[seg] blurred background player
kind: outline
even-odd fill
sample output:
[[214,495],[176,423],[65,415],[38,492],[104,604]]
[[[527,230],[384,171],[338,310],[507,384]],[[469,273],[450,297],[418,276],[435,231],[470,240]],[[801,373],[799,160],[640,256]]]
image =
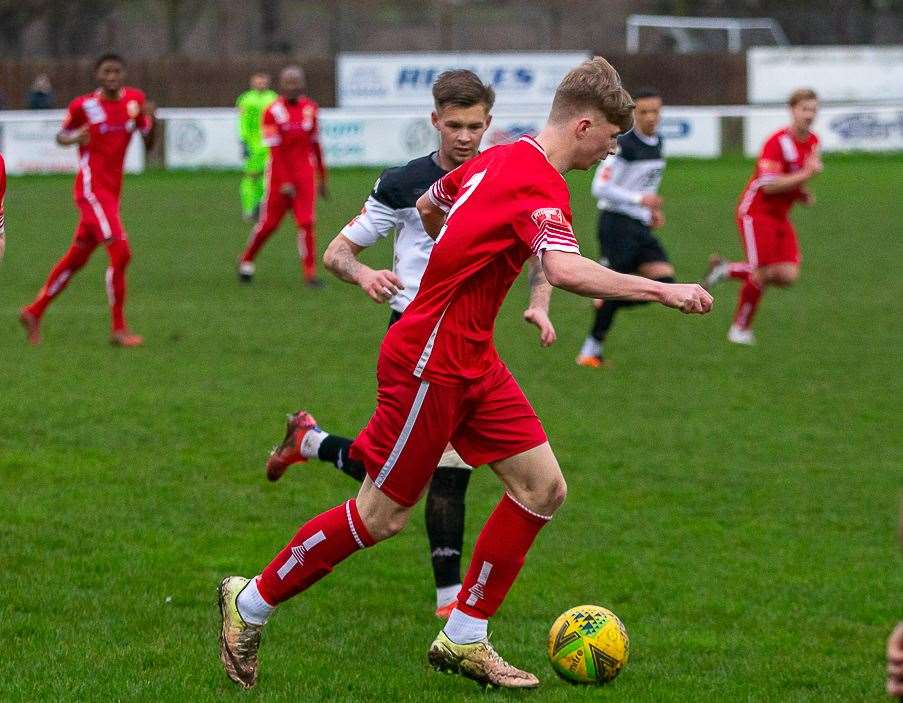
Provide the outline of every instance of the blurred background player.
[[251,280],[255,271],[254,260],[260,249],[277,228],[288,209],[292,208],[297,226],[297,243],[305,280],[309,287],[319,287],[323,284],[316,276],[315,206],[318,192],[321,197],[327,196],[326,172],[318,136],[318,105],[305,95],[306,83],[303,70],[297,66],[288,66],[281,71],[279,78],[279,96],[264,112],[262,121],[263,141],[270,149],[265,179],[265,191],[257,224],[251,232],[249,243],[239,260],[239,278],[246,282]]
[[[451,70],[440,75],[432,87],[435,109],[430,118],[440,137],[439,150],[382,173],[362,210],[329,245],[324,256],[324,265],[340,279],[358,285],[375,303],[388,303],[391,310],[389,326],[398,320],[416,293],[435,241],[425,232],[415,205],[417,200],[435,181],[477,154],[483,134],[489,126],[495,96],[492,88],[483,84],[477,75],[467,70]],[[447,618],[456,600],[461,582],[460,564],[464,530],[465,500],[471,469],[451,446],[447,447],[432,477],[426,499],[425,516],[435,582],[437,616]],[[361,482],[365,475],[363,463],[349,458],[352,439],[324,432],[309,413],[301,410],[290,417],[285,442],[274,451],[268,462],[268,477],[278,479],[290,464],[314,458],[333,463],[337,468]],[[536,258],[530,260],[530,305],[523,316],[540,328],[540,342],[546,347],[555,340],[555,331],[547,315],[551,290]],[[374,270],[357,259],[361,252],[394,232],[393,270]]]
[[711,256],[704,284],[707,289],[725,278],[737,279],[742,283],[733,322],[728,333],[729,342],[746,345],[755,344],[752,322],[766,286],[790,287],[798,278],[801,258],[797,236],[788,214],[795,203],[811,206],[816,201],[807,186],[810,179],[821,172],[823,167],[818,148],[819,140],[810,129],[817,115],[818,102],[816,93],[810,89],[798,89],[792,93],[788,101],[791,117],[791,125],[774,133],[766,140],[752,177],[741,196],[737,211],[737,224],[746,256],[746,262],[728,262],[715,253]]
[[265,109],[277,99],[278,94],[270,88],[270,75],[264,72],[255,72],[250,79],[250,88],[239,96],[236,103],[239,113],[239,133],[244,161],[240,192],[242,215],[246,222],[256,221],[264,191],[264,174],[269,151],[262,138],[262,119]]
[[0,262],[2,262],[5,252],[6,241],[5,236],[5,227],[4,200],[6,188],[6,177],[5,162],[0,152]]
[[[665,283],[673,283],[675,272],[660,241],[650,230],[664,226],[663,199],[657,194],[665,165],[662,147],[662,137],[656,132],[661,119],[662,100],[657,90],[649,88],[637,91],[635,97],[634,125],[632,130],[618,137],[618,152],[599,164],[592,185],[592,194],[598,201],[599,214],[598,229],[601,263],[618,272],[635,274]],[[596,300],[594,322],[577,358],[578,365],[596,368],[605,365],[603,348],[618,309],[645,304],[640,301],[616,300]]]
[[20,311],[20,320],[26,330],[29,343],[40,343],[40,321],[48,305],[65,287],[76,272],[85,264],[96,247],[101,244],[106,247],[110,262],[105,278],[112,319],[111,341],[114,345],[130,347],[142,344],[143,338],[128,331],[123,310],[126,295],[125,272],[131,257],[128,239],[120,218],[120,199],[126,150],[135,132],[141,132],[146,149],[151,149],[155,139],[154,106],[139,89],[123,85],[126,75],[124,59],[115,54],[105,54],[95,63],[95,75],[99,87],[93,92],[76,98],[71,102],[56,140],[62,146],[78,145],[79,159],[74,188],[74,197],[80,216],[70,248],[52,269],[46,282],[33,302]]

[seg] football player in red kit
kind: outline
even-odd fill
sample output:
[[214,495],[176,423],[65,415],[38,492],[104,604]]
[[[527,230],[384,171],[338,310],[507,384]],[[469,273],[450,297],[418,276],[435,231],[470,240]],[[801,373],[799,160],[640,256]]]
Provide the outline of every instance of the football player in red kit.
[[260,249],[277,228],[288,209],[292,209],[298,229],[297,233],[298,253],[302,262],[305,281],[310,287],[321,287],[321,282],[316,276],[315,208],[317,193],[324,198],[327,194],[325,165],[318,137],[318,105],[303,93],[306,88],[303,70],[295,65],[283,69],[279,77],[279,98],[263,112],[263,141],[271,149],[265,176],[265,191],[257,224],[252,231],[248,244],[239,261],[239,278],[243,281],[250,281],[255,271],[254,260]]
[[751,179],[742,194],[737,211],[737,224],[747,260],[743,262],[727,262],[716,254],[712,255],[704,282],[706,289],[726,278],[733,278],[742,282],[734,318],[728,334],[729,342],[753,346],[755,340],[751,324],[766,286],[790,287],[798,279],[801,259],[798,240],[788,213],[796,202],[809,206],[814,204],[814,197],[807,187],[809,180],[822,171],[817,136],[811,131],[818,105],[816,93],[809,89],[798,89],[789,97],[791,125],[772,134],[765,143]]
[[29,342],[37,345],[40,341],[40,322],[47,307],[88,259],[98,245],[106,246],[110,264],[106,271],[106,285],[112,319],[111,343],[128,348],[142,344],[144,339],[128,331],[123,310],[126,293],[125,272],[131,257],[128,239],[120,217],[120,197],[126,151],[134,133],[140,131],[146,148],[151,149],[155,139],[154,104],[146,100],[143,91],[123,85],[126,73],[124,60],[116,54],[106,54],[96,61],[95,70],[98,87],[94,92],[79,97],[72,101],[56,140],[62,146],[78,145],[79,158],[74,190],[74,198],[80,215],[71,247],[54,267],[34,301],[20,311],[20,320],[26,330]]
[[573,169],[588,169],[616,148],[615,136],[631,126],[633,104],[611,65],[600,56],[571,70],[558,86],[547,124],[536,137],[489,149],[440,178],[415,202],[426,233],[435,240],[417,295],[383,340],[377,365],[377,407],[370,421],[352,445],[351,457],[363,461],[367,474],[358,495],[308,521],[256,578],[228,577],[219,585],[222,620],[220,658],[230,679],[247,688],[256,684],[260,634],[274,608],[313,585],[349,556],[394,535],[403,528],[449,441],[469,466],[488,464],[503,482],[506,491],[480,533],[454,611],[428,651],[429,662],[437,669],[459,673],[485,684],[515,688],[536,688],[539,678],[506,662],[488,641],[488,619],[498,610],[522,568],[529,546],[565,499],[566,483],[537,415],[496,351],[493,340],[494,321],[506,294],[527,260],[537,255],[550,284],[587,297],[656,301],[687,313],[708,313],[713,300],[700,286],[666,283],[612,271],[581,255],[572,229],[568,187],[562,175]]

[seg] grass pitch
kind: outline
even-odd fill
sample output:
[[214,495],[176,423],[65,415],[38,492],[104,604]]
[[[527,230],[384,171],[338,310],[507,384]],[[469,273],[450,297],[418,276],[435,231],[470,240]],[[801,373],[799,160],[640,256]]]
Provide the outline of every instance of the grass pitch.
[[[375,358],[388,313],[355,288],[330,279],[322,292],[300,287],[292,228],[286,223],[262,254],[253,286],[238,286],[233,265],[248,231],[239,221],[236,174],[151,173],[127,179],[123,211],[134,249],[127,316],[148,344],[139,350],[110,349],[103,284],[104,252],[100,250],[46,314],[44,346],[28,349],[14,319],[68,244],[75,218],[68,177],[13,178],[7,199],[9,248],[0,272],[0,700],[95,700],[432,701],[485,699],[471,682],[428,671],[425,652],[439,625],[432,614],[433,592],[421,508],[403,536],[342,563],[335,574],[280,610],[265,634],[259,687],[244,694],[227,681],[217,660],[216,584],[226,573],[255,574],[308,517],[345,499],[357,486],[328,466],[309,463],[273,486],[264,481],[263,458],[282,434],[284,413],[303,405],[330,430],[355,433],[373,410]],[[521,280],[498,319],[497,344],[545,423],[571,487],[568,502],[538,540],[509,599],[492,624],[498,649],[511,661],[541,673],[543,687],[532,694],[493,693],[501,700],[586,701],[883,700],[883,640],[900,615],[903,580],[896,534],[903,441],[901,237],[903,158],[832,157],[815,186],[819,204],[796,215],[806,261],[798,288],[767,293],[757,325],[758,348],[737,348],[724,341],[737,290],[729,283],[718,290],[715,313],[695,319],[652,306],[620,314],[606,350],[615,368],[594,372],[573,365],[590,320],[589,303],[559,291],[552,301],[559,342],[545,351],[519,317],[527,290]],[[729,159],[713,162],[671,161],[663,182],[668,224],[661,235],[683,279],[697,279],[711,250],[739,254],[732,208],[749,172],[748,161]],[[632,638],[632,659],[617,681],[603,689],[575,688],[555,678],[545,660],[545,633],[561,610],[586,602],[608,605],[624,620]],[[319,206],[321,248],[359,207],[377,172],[354,169],[332,173],[332,199]],[[475,474],[468,500],[468,545],[501,493],[485,467]],[[588,173],[571,178],[577,232],[588,254],[597,251]],[[368,257],[386,266],[391,258],[388,242]]]

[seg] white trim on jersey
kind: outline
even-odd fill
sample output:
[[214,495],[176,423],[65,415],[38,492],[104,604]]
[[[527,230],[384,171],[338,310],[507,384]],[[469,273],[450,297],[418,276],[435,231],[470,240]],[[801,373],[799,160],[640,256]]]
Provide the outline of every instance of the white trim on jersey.
[[83,195],[89,203],[99,223],[105,240],[112,239],[112,231],[106,215],[102,207],[93,192],[91,186],[92,180],[91,171],[89,163],[89,155],[85,154],[80,159],[79,164],[82,175]]
[[742,217],[743,230],[748,262],[752,268],[758,268],[758,258],[754,228],[753,223],[753,218],[745,213]]
[[442,177],[427,190],[428,197],[433,204],[447,213],[453,203],[453,199],[446,191],[442,183]]
[[446,306],[433,329],[420,356],[413,372],[414,377],[420,378],[431,355],[440,326],[449,307],[450,306]]
[[374,485],[378,488],[382,486],[394,467],[408,440],[415,424],[423,404],[429,385],[429,381],[422,381],[414,399],[406,421],[396,442],[385,463],[374,481]]

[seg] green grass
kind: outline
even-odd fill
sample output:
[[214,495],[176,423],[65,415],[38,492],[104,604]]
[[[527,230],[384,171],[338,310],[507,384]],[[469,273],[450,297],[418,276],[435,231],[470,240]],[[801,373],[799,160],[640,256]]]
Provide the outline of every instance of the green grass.
[[[345,499],[356,486],[329,466],[310,464],[273,486],[263,480],[263,457],[282,432],[283,413],[303,405],[336,432],[355,433],[373,410],[375,357],[388,315],[354,288],[331,280],[323,292],[300,287],[293,234],[287,224],[262,253],[254,285],[238,287],[233,264],[247,232],[237,219],[237,175],[151,173],[127,180],[123,212],[134,250],[127,311],[132,326],[149,340],[141,350],[110,349],[102,278],[105,256],[100,251],[46,314],[44,346],[28,349],[14,319],[67,245],[75,218],[68,177],[13,178],[7,200],[9,249],[0,272],[0,689],[1,700],[485,701],[472,683],[428,671],[424,652],[438,628],[421,511],[404,534],[339,566],[337,573],[282,609],[265,633],[260,684],[252,694],[237,691],[217,663],[215,587],[223,575],[256,573],[308,517]],[[759,315],[757,349],[731,347],[724,339],[737,292],[730,283],[718,290],[716,311],[702,319],[650,307],[621,314],[607,348],[615,368],[600,373],[575,367],[573,358],[590,322],[589,303],[559,292],[552,301],[559,343],[544,351],[518,317],[527,291],[520,281],[499,316],[497,344],[545,423],[570,485],[569,501],[540,537],[509,599],[492,624],[498,649],[512,661],[540,672],[544,686],[535,694],[492,693],[498,700],[587,701],[826,701],[883,700],[883,640],[899,615],[903,579],[896,534],[903,441],[901,237],[903,158],[831,158],[816,186],[818,206],[796,214],[805,257],[802,279],[794,290],[769,292]],[[731,211],[750,169],[744,160],[672,161],[664,181],[668,226],[661,234],[683,279],[695,279],[711,249],[740,253]],[[609,606],[622,617],[632,637],[632,659],[618,680],[602,690],[572,687],[556,679],[544,660],[546,631],[558,612],[586,601]],[[332,199],[319,207],[321,247],[356,211],[377,173],[354,169],[333,173]],[[468,545],[501,493],[489,471],[480,469],[468,494]],[[577,229],[587,254],[595,254],[594,215],[586,173],[571,178]],[[386,245],[369,254],[372,261],[390,262]]]

